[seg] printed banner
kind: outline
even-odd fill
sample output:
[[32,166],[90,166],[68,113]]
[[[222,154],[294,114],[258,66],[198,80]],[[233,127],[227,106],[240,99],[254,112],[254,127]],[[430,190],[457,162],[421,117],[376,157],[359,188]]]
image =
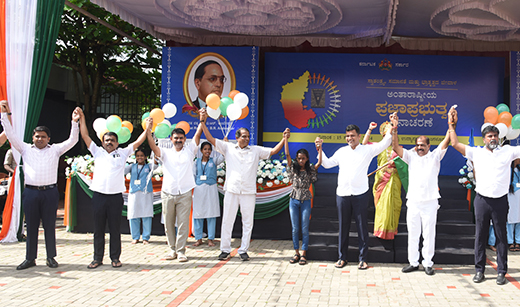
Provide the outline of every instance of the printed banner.
[[[520,113],[520,51],[515,51],[510,53],[510,112],[513,116]],[[514,139],[516,140],[511,140],[511,144],[516,146],[520,145],[520,138]]]
[[[394,112],[398,113],[400,142],[406,148],[411,148],[417,136],[424,135],[429,136],[432,145],[438,145],[445,136],[447,129],[447,113],[452,105],[458,105],[459,121],[457,132],[463,142],[467,143],[473,127],[476,136],[480,136],[480,128],[484,121],[483,114],[485,107],[503,102],[504,58],[437,56],[357,54],[265,53],[265,78],[263,139],[266,146],[272,146],[280,140],[282,131],[287,127],[291,129],[290,147],[293,154],[301,147],[309,151],[312,163],[316,161],[313,141],[318,136],[325,140],[324,151],[329,157],[344,144],[345,127],[349,124],[357,124],[363,135],[371,121],[381,123],[387,121],[390,114]],[[465,159],[451,147],[442,163],[441,175],[458,175],[458,171]],[[377,128],[373,133],[371,141],[376,142],[382,139]],[[481,138],[476,138],[476,144],[481,144]],[[376,169],[374,160],[371,170]],[[338,172],[335,167],[331,172]]]
[[197,110],[206,106],[205,100],[207,95],[214,93],[221,97],[227,97],[231,91],[236,90],[246,94],[249,99],[248,107],[250,111],[245,118],[231,122],[227,116],[222,116],[215,120],[208,117],[207,126],[214,137],[222,139],[227,132],[230,139],[235,139],[234,134],[237,128],[244,127],[249,129],[251,144],[257,144],[258,82],[258,47],[164,47],[163,50],[161,104],[172,103],[177,106],[177,114],[170,120],[172,124],[185,120],[190,126],[190,131],[186,137],[190,138],[194,136],[199,120]]

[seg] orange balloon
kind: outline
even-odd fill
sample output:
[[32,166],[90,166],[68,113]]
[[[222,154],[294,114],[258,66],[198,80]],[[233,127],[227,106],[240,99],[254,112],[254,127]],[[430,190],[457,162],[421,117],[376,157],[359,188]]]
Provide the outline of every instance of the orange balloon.
[[176,124],[176,128],[180,128],[184,130],[185,134],[189,134],[188,133],[190,130],[190,125],[185,121],[181,121]]
[[128,121],[123,121],[122,123],[122,127],[125,127],[129,129],[131,134],[133,131],[133,127],[132,123],[131,123]]
[[248,106],[246,106],[242,109],[242,113],[241,116],[237,119],[239,120],[244,119],[249,114],[249,110]]
[[228,96],[229,98],[234,99],[234,96],[239,93],[241,92],[237,90],[233,90],[231,91],[230,92]]
[[165,118],[164,112],[159,108],[154,108],[150,113],[150,117],[152,117],[155,125],[155,123],[161,123]]
[[484,117],[488,122],[493,124],[494,126],[498,121],[498,114],[499,116],[498,110],[494,107],[490,106],[486,108],[484,112]]
[[[145,129],[146,131],[146,120],[143,120],[141,124],[144,131]],[[158,124],[154,121],[153,120],[152,131],[153,132],[154,132],[156,127]]]
[[207,94],[206,101],[207,106],[214,110],[216,110],[219,108],[220,104],[220,97],[216,94],[212,93],[208,95]]
[[99,133],[98,136],[101,141],[103,141],[103,138],[104,134],[105,134],[110,131],[107,129],[105,129]]
[[511,126],[512,116],[510,112],[503,112],[498,115],[498,123],[503,123],[507,126],[509,127]]

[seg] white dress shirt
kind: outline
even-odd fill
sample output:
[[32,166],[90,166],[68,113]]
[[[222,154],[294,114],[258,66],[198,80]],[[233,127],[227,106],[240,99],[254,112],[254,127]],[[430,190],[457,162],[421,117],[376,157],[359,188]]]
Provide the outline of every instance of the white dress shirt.
[[164,173],[163,180],[162,191],[172,195],[176,195],[183,194],[193,189],[196,185],[193,174],[193,163],[198,147],[193,140],[183,147],[181,151],[176,151],[175,147],[169,148],[160,148],[161,152],[161,158],[163,162],[163,169]]
[[119,148],[109,153],[102,147],[97,146],[94,142],[91,142],[89,149],[93,156],[95,165],[94,174],[90,190],[104,194],[115,194],[122,193],[126,191],[124,172],[127,158],[134,152],[133,146],[128,146],[124,148]]
[[440,198],[438,187],[438,177],[440,169],[440,162],[443,158],[447,150],[438,147],[434,150],[429,152],[423,156],[418,155],[415,149],[403,150],[403,161],[408,164],[408,171],[409,177],[408,184],[407,199],[415,201],[428,201]]
[[345,146],[337,150],[331,158],[328,158],[323,152],[322,163],[322,167],[329,168],[339,166],[338,183],[336,194],[339,196],[345,196],[360,195],[368,191],[369,186],[368,182],[367,171],[372,159],[388,147],[389,147],[392,141],[392,136],[389,132],[382,140],[381,142],[367,145],[359,144],[354,150],[349,146]]
[[520,147],[505,145],[506,146],[496,148],[495,150],[491,151],[483,147],[474,147],[466,146],[465,152],[467,159],[473,162],[475,171],[476,187],[475,189],[480,195],[491,198],[500,198],[508,193],[511,177],[511,162],[515,159],[520,158]]
[[256,194],[257,190],[256,185],[256,181],[259,159],[266,159],[270,157],[271,148],[259,146],[247,146],[241,149],[238,144],[226,142],[216,139],[216,149],[225,156],[226,166],[226,178],[224,186],[224,190],[237,194]]
[[43,186],[57,183],[57,176],[59,157],[69,150],[77,143],[79,136],[79,126],[77,122],[71,121],[71,130],[69,138],[64,142],[56,144],[48,145],[42,149],[38,149],[35,145],[24,143],[15,133],[6,113],[2,113],[1,120],[5,133],[11,144],[21,155],[23,159],[23,165],[25,184],[36,186]]

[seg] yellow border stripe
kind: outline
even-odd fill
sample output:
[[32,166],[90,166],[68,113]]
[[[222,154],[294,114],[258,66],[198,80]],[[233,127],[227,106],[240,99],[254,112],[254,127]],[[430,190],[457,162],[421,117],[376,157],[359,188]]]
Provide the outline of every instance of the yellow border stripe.
[[[303,143],[313,143],[317,136],[323,139],[325,143],[345,144],[345,134],[337,133],[291,133],[290,142]],[[279,132],[263,132],[263,142],[279,142],[283,134]],[[418,135],[399,135],[399,144],[404,145],[414,145]],[[431,145],[437,145],[444,139],[444,135],[427,135],[430,139]],[[370,142],[379,142],[382,138],[380,134],[375,134],[370,137]],[[482,137],[474,137],[475,146],[483,146]],[[459,136],[458,138],[461,143],[468,144],[469,138],[468,136]],[[361,134],[361,141],[365,135]]]

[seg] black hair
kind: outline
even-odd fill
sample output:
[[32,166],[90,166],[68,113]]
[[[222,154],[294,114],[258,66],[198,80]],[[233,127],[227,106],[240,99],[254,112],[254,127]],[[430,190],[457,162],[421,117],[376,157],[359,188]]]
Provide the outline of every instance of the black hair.
[[171,134],[173,137],[173,134],[177,134],[180,135],[178,134],[185,136],[185,131],[181,128],[177,128],[173,129],[173,130]]
[[51,137],[51,133],[49,128],[45,126],[37,126],[33,131],[33,137],[36,133],[37,132],[45,132],[49,138]]
[[105,140],[105,136],[114,136],[117,142],[118,142],[118,136],[115,132],[110,131],[106,132],[103,136],[103,141]]
[[490,125],[486,127],[482,130],[482,137],[485,137],[488,133],[493,132],[494,132],[498,135],[497,136],[499,135],[499,131],[497,127],[493,125]]
[[351,124],[346,127],[346,132],[350,131],[355,130],[357,134],[360,134],[360,130],[358,126],[353,124]]
[[416,146],[417,144],[417,140],[421,138],[424,138],[426,142],[427,145],[430,145],[430,141],[429,137],[425,136],[420,136],[416,138],[415,141]]
[[240,128],[236,130],[235,137],[238,138],[240,137],[242,133],[240,132],[243,130],[247,131],[249,134],[249,130],[248,129],[244,127],[240,127]]
[[[309,176],[311,173],[311,168],[309,160],[309,154],[307,150],[302,148],[303,149],[299,149],[296,154],[296,158],[298,157],[298,154],[302,154],[306,156],[307,160],[304,166],[305,170]],[[301,169],[296,159],[293,159],[292,168],[293,168],[293,172],[298,176],[300,175],[300,169]]]
[[145,156],[146,157],[148,157],[149,153],[144,147],[139,147],[135,150],[134,154],[136,155],[138,152],[142,152]]
[[202,150],[205,146],[210,146],[211,149],[212,147],[212,146],[210,142],[206,141],[202,143],[200,147],[201,152]]
[[213,60],[208,60],[197,67],[197,68],[194,75],[194,79],[202,79],[205,73],[205,69],[208,65],[215,64],[221,66],[219,63]]

